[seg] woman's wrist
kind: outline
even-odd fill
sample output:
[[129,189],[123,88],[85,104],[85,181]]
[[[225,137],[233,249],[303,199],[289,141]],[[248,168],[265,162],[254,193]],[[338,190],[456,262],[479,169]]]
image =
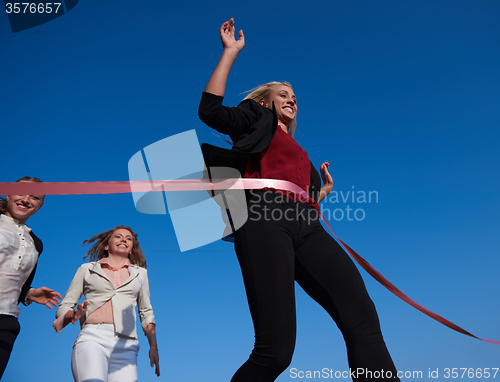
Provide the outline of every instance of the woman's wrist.
[[225,47],[224,46],[222,55],[228,55],[234,57],[234,59],[235,59],[241,50],[233,47]]
[[23,303],[25,306],[29,306],[33,301],[31,298],[31,296],[34,290],[34,288],[30,288],[30,289],[26,295],[25,300]]

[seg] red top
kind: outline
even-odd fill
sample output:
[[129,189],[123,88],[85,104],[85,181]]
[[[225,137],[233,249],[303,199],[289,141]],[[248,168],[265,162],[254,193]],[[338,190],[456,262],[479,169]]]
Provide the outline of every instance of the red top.
[[[297,142],[279,127],[278,128],[268,148],[258,154],[249,157],[246,169],[243,178],[272,179],[289,181],[299,186],[308,194],[310,182],[310,163],[307,152],[304,151]],[[310,198],[306,199],[289,191],[277,190],[270,188],[265,188],[287,196],[293,200],[304,202],[313,205],[313,208],[317,206],[316,202]]]

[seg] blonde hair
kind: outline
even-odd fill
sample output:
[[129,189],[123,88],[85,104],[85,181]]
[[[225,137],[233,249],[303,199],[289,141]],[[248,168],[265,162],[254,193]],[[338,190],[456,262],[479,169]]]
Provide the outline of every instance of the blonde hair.
[[[26,176],[17,180],[16,182],[42,182],[39,178]],[[7,205],[8,203],[6,198],[1,198],[0,196],[0,213],[6,213],[7,211]],[[43,201],[43,197],[42,195],[42,199]]]
[[[293,90],[292,85],[288,82],[283,82],[273,81],[260,85],[255,88],[248,91],[249,94],[243,99],[251,99],[259,103],[263,100],[267,100],[268,99],[273,88],[279,85],[284,85],[288,87]],[[289,135],[293,138],[296,127],[296,118],[294,118],[287,127]]]
[[96,235],[89,239],[84,241],[82,244],[83,245],[95,242],[84,257],[84,259],[88,257],[90,261],[97,261],[105,257],[108,257],[108,251],[104,249],[108,244],[109,240],[114,232],[119,229],[125,229],[131,232],[133,239],[133,245],[131,253],[129,256],[130,263],[141,267],[146,268],[146,259],[140,247],[137,237],[138,236],[130,227],[122,226],[120,225],[110,230]]

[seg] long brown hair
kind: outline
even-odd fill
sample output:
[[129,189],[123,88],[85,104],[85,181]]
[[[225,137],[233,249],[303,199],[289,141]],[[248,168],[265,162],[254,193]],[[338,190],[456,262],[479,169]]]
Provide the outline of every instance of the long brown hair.
[[[42,182],[39,178],[26,176],[17,180],[16,182]],[[4,214],[7,210],[7,202],[6,198],[4,198],[0,197],[0,213]]]
[[108,251],[104,249],[108,244],[109,239],[116,230],[121,229],[125,229],[132,233],[133,239],[133,245],[131,253],[129,256],[130,263],[141,267],[146,268],[146,259],[140,247],[137,237],[138,235],[129,227],[120,225],[110,230],[96,235],[89,239],[84,241],[82,244],[83,245],[95,242],[84,257],[84,261],[88,257],[90,261],[97,261],[108,256]]

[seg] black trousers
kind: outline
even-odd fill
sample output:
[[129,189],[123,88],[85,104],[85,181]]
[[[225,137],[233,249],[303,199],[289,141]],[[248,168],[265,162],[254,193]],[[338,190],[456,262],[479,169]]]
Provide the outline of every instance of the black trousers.
[[1,379],[8,362],[15,341],[20,331],[20,326],[16,317],[9,315],[0,314],[0,379]]
[[383,339],[375,307],[367,292],[360,274],[350,258],[333,238],[324,230],[319,221],[317,211],[309,206],[269,191],[253,191],[249,203],[249,217],[245,225],[236,232],[235,248],[242,272],[249,306],[255,329],[255,346],[249,358],[233,376],[232,382],[261,382],[274,381],[290,364],[295,345],[296,323],[294,280],[300,285],[306,293],[324,308],[336,323],[343,335],[346,344],[350,370],[364,370],[363,374],[351,374],[356,381],[387,380],[397,381],[396,370]]

